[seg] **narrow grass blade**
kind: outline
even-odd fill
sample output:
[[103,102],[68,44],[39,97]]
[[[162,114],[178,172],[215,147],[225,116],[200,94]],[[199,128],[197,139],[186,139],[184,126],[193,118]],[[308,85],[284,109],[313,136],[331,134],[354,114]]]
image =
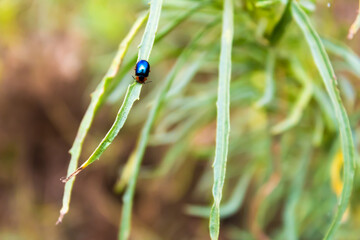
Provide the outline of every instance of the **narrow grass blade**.
[[213,1],[201,1],[201,2],[196,5],[196,6],[192,8],[188,11],[176,18],[175,19],[175,20],[167,25],[156,37],[155,41],[159,41],[175,28],[193,14],[199,11],[199,10],[207,5],[208,5]]
[[305,108],[308,104],[311,98],[312,94],[312,86],[310,85],[306,85],[308,86],[304,87],[292,110],[291,111],[290,115],[284,120],[274,126],[271,130],[272,134],[279,134],[290,129],[298,124],[301,118],[303,112]]
[[287,0],[287,3],[283,13],[280,19],[274,28],[269,38],[269,39],[271,46],[275,46],[277,44],[284,34],[287,27],[291,21],[292,20],[291,11],[291,4],[292,0]]
[[152,48],[154,44],[156,34],[160,17],[162,6],[162,0],[152,0],[150,3],[150,15],[148,20],[142,40],[139,46],[138,57],[138,61],[141,60],[149,60]]
[[[97,111],[103,103],[105,96],[105,92],[109,85],[113,80],[118,71],[129,45],[140,28],[147,18],[148,16],[148,12],[138,18],[132,27],[128,34],[120,44],[119,48],[113,61],[108,71],[91,96],[91,102],[87,109],[85,114],[82,120],[76,137],[72,147],[70,150],[71,158],[68,169],[67,174],[69,175],[76,170],[82,147],[84,140],[91,125],[94,117]],[[60,215],[57,223],[61,222],[65,214],[68,212],[70,203],[71,193],[75,179],[75,178],[66,183],[65,186],[63,200],[63,205],[60,211]]]
[[[290,115],[284,120],[274,126],[270,131],[274,134],[279,134],[293,127],[298,124],[300,120],[304,110],[310,101],[313,93],[313,84],[310,79],[304,74],[300,74],[302,75],[297,75],[295,76],[303,86],[303,89],[300,95],[295,104],[291,110]],[[291,64],[291,66],[294,70],[292,71],[297,71],[298,67],[293,65],[298,65],[298,63],[294,63],[294,61],[297,62],[297,60],[293,60]]]
[[349,39],[353,39],[354,35],[356,34],[360,27],[360,0],[359,1],[359,5],[358,12],[357,16],[355,20],[351,26],[349,30],[349,32],[347,38]]
[[323,113],[323,117],[328,126],[327,127],[331,130],[337,129],[336,128],[336,117],[330,100],[328,96],[325,91],[316,84],[312,79],[314,79],[308,74],[310,73],[306,72],[304,66],[295,58],[291,60],[291,65],[290,69],[294,77],[300,82],[304,85],[307,85],[311,83],[312,87],[313,96],[316,101],[321,109]]
[[333,41],[331,41],[326,39],[322,39],[324,45],[329,52],[334,54],[344,59],[354,74],[356,74],[359,78],[360,76],[360,67],[359,69],[360,63],[360,57],[356,55],[356,53],[350,48],[340,43]]
[[191,81],[198,71],[205,59],[206,54],[201,54],[196,61],[193,62],[186,70],[185,74],[181,78],[179,81],[175,81],[167,95],[168,100],[169,99],[180,93],[188,84]]
[[343,76],[339,76],[340,89],[342,92],[343,93],[345,106],[346,106],[350,109],[354,109],[355,104],[356,100],[356,88],[347,77]]
[[[146,122],[141,132],[137,145],[132,154],[131,160],[127,162],[127,166],[125,166],[125,170],[130,171],[122,174],[125,174],[122,178],[129,176],[128,185],[124,194],[123,199],[124,204],[121,219],[119,236],[117,237],[121,240],[125,240],[129,238],[131,225],[131,214],[137,179],[142,161],[148,141],[151,129],[159,112],[169,90],[172,83],[181,67],[185,64],[199,39],[201,38],[205,31],[204,31],[197,35],[189,47],[185,50],[183,52],[175,65],[167,76],[165,80],[164,84],[159,93],[156,99],[153,104]],[[124,179],[119,181],[124,182]]]
[[119,110],[116,118],[112,126],[106,135],[98,146],[88,159],[75,171],[68,176],[63,182],[67,182],[74,177],[91,164],[95,161],[99,159],[103,152],[105,151],[115,138],[123,126],[126,120],[134,102],[139,99],[141,87],[135,82],[129,86],[122,105]]
[[[162,91],[166,91],[166,99],[161,99],[161,103],[167,100],[172,89],[171,87],[176,79],[179,71],[185,63],[190,53],[194,50],[194,46],[207,30],[214,25],[218,21],[215,21],[206,27],[204,31],[200,32],[194,39],[184,52],[183,51],[178,60],[176,65],[172,69],[165,79],[165,82],[172,81],[169,83],[170,87],[162,88]],[[198,116],[192,113],[192,117],[178,125],[171,133],[166,133],[167,136],[164,138],[171,139],[176,138],[176,142],[180,139],[184,137],[194,126],[204,115],[199,113]],[[139,151],[139,149],[135,149],[133,153],[127,162],[120,178],[117,182],[115,188],[115,192],[121,192],[128,182],[130,177],[132,176],[133,166],[135,163],[135,150]],[[189,73],[192,75],[187,75],[188,79],[183,81],[190,81],[194,73]],[[156,146],[157,142],[156,139],[152,139],[151,144]],[[151,120],[151,118],[147,118],[147,122]],[[169,142],[165,143],[161,142],[160,144],[166,144]],[[202,53],[201,56],[205,56]],[[148,141],[146,139],[146,144]],[[157,110],[160,111],[160,108]],[[178,113],[178,111],[174,113]],[[202,113],[202,111],[198,112]],[[177,115],[177,119],[179,118]],[[162,92],[159,93],[162,94]]]
[[297,215],[295,210],[297,205],[303,188],[311,154],[311,142],[307,142],[307,146],[304,146],[303,152],[299,163],[297,169],[294,180],[292,182],[290,189],[291,189],[285,206],[284,214],[283,214],[285,234],[286,235],[285,239],[290,240],[297,240],[298,236],[296,218]]
[[[238,181],[235,187],[231,196],[228,201],[220,206],[220,218],[225,218],[231,216],[237,212],[240,208],[244,199],[247,188],[250,182],[251,177],[254,169],[248,169],[244,174]],[[187,214],[195,216],[208,218],[212,207],[204,206],[188,205],[185,210]]]
[[175,144],[182,138],[186,135],[186,134],[196,123],[200,121],[202,117],[201,115],[206,114],[207,110],[208,109],[202,109],[200,112],[198,108],[196,112],[191,114],[191,118],[182,121],[178,121],[180,124],[175,128],[168,132],[161,134],[157,134],[152,137],[151,141],[151,145],[158,145]]
[[316,113],[315,116],[315,123],[314,130],[313,141],[312,141],[314,146],[317,147],[319,147],[321,144],[323,138],[324,132],[324,122],[320,114],[318,113]]
[[[159,125],[166,125],[165,129],[169,129],[171,125],[177,125],[176,128],[166,132],[155,134],[151,140],[151,145],[161,145],[173,143],[174,144],[187,134],[187,131],[194,128],[194,124],[198,124],[199,121],[206,119],[206,116],[204,119],[204,114],[211,113],[211,107],[209,110],[207,106],[211,106],[216,103],[216,92],[212,93],[209,93],[208,96],[196,96],[186,99],[182,98],[180,101],[184,104],[178,107],[176,111],[167,115],[164,119]],[[231,83],[230,92],[231,97],[230,100],[230,104],[248,103],[254,100],[257,96],[253,89],[238,83],[241,81],[235,81]],[[187,116],[191,116],[192,117],[185,120]],[[203,111],[199,111],[200,108]]]
[[337,211],[324,239],[332,239],[340,223],[342,217],[349,203],[353,185],[355,168],[354,147],[350,123],[345,109],[342,103],[337,85],[336,77],[328,56],[326,52],[319,36],[312,26],[306,14],[300,7],[297,2],[293,2],[292,7],[292,12],[295,20],[303,32],[308,43],[315,63],[322,78],[335,110],[340,134],[342,151],[344,158],[343,190],[339,199]]
[[260,108],[261,107],[263,107],[267,105],[273,100],[275,92],[275,83],[274,78],[275,62],[276,58],[274,49],[269,49],[269,50],[266,63],[266,74],[265,91],[263,96],[256,102],[256,106]]
[[[196,129],[199,122],[203,122],[204,116],[205,115],[201,115],[200,121],[192,121],[193,125],[189,127],[185,127],[185,132],[183,131],[182,137],[177,143],[170,147],[166,154],[157,168],[146,175],[146,177],[151,178],[158,178],[162,177],[170,172],[174,172],[180,164],[181,161],[178,161],[180,157],[178,156],[184,156],[184,154],[188,148],[190,140],[189,135]],[[175,80],[166,95],[165,101],[173,96],[177,95],[193,78],[198,71],[201,64],[204,60],[205,53],[200,55],[190,67],[185,69],[185,76],[181,76],[181,80],[187,84],[181,84],[181,86],[175,85]],[[116,192],[121,190],[121,185],[114,188]],[[119,182],[123,184],[123,180]]]
[[351,26],[349,30],[348,37],[347,35],[348,39],[352,39],[359,29],[360,27],[360,14],[358,14],[354,22]]
[[[202,2],[190,9],[183,14],[174,19],[174,20],[167,25],[156,35],[155,42],[156,44],[159,40],[160,41],[179,25],[182,23],[193,14],[198,11],[205,6],[209,4],[209,2]],[[111,103],[117,102],[119,98],[122,94],[123,89],[117,89],[120,87],[119,82],[120,81],[124,78],[135,64],[137,58],[136,54],[134,54],[128,64],[124,66],[122,71],[120,71],[119,76],[111,85],[109,91],[110,94],[109,99]]]
[[254,198],[250,207],[250,214],[249,221],[250,229],[255,239],[269,239],[269,237],[265,234],[264,229],[265,223],[263,222],[267,219],[264,216],[268,211],[272,203],[276,198],[280,198],[279,194],[281,194],[281,180],[282,176],[276,169],[270,176],[268,180],[264,183],[258,191]]
[[179,166],[179,158],[185,158],[187,152],[189,148],[189,142],[191,142],[191,139],[187,138],[185,138],[175,144],[174,143],[166,153],[158,167],[152,172],[148,175],[149,177],[154,178],[159,178],[163,177],[171,172],[173,172],[178,168],[175,166]]
[[281,3],[281,0],[266,0],[262,1],[257,1],[255,4],[256,7],[258,8],[262,8],[269,7],[276,4]]
[[322,111],[327,124],[327,127],[332,130],[336,129],[337,125],[337,122],[334,110],[331,102],[328,95],[326,93],[320,86],[314,84],[313,86],[314,100],[315,98],[320,107]]
[[219,66],[218,100],[217,101],[217,118],[216,141],[215,159],[213,164],[214,180],[212,194],[213,192],[214,202],[212,208],[211,207],[209,226],[211,239],[214,240],[218,239],[220,227],[220,204],[222,196],[222,191],[225,179],[227,158],[229,143],[230,121],[230,91],[231,69],[232,62],[231,59],[232,47],[234,28],[233,4],[232,0],[224,0],[221,42],[221,48]]
[[[63,182],[67,182],[96,160],[99,159],[102,154],[112,142],[117,135],[124,124],[131,109],[134,102],[139,99],[140,94],[142,86],[143,85],[135,82],[130,85],[129,86],[123,103],[112,126],[104,138],[89,158],[75,171],[68,176]],[[152,0],[150,7],[150,12],[149,17],[142,40],[141,44],[139,46],[138,60],[143,59],[148,61],[154,42],[161,11],[162,4],[162,0]]]

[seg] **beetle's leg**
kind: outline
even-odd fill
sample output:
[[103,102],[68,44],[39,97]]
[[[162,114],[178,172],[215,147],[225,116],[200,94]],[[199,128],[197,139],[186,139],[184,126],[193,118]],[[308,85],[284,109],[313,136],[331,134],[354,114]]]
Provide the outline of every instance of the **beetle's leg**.
[[132,74],[132,78],[133,78],[135,82],[139,82],[138,81]]

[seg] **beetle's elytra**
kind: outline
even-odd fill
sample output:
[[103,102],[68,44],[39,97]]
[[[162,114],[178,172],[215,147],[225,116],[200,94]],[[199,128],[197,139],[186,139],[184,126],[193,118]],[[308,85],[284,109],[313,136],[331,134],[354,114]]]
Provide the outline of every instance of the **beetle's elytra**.
[[135,69],[135,78],[138,83],[144,84],[147,79],[148,76],[150,71],[150,64],[145,60],[141,60],[136,64]]

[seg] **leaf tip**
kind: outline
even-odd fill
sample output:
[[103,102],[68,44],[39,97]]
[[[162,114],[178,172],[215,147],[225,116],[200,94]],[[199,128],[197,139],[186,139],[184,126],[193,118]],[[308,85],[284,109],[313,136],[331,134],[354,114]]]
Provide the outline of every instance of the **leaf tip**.
[[56,225],[60,225],[58,224],[62,223],[62,221],[65,215],[68,211],[67,207],[66,209],[62,208],[60,211],[60,214],[56,223]]

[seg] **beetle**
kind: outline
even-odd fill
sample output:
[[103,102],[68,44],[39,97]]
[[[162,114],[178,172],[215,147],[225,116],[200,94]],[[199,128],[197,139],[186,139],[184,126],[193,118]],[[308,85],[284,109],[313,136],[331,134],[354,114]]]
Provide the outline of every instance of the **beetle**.
[[138,83],[143,84],[144,84],[147,79],[148,76],[150,71],[150,64],[145,60],[141,60],[136,64],[135,69],[135,79]]

